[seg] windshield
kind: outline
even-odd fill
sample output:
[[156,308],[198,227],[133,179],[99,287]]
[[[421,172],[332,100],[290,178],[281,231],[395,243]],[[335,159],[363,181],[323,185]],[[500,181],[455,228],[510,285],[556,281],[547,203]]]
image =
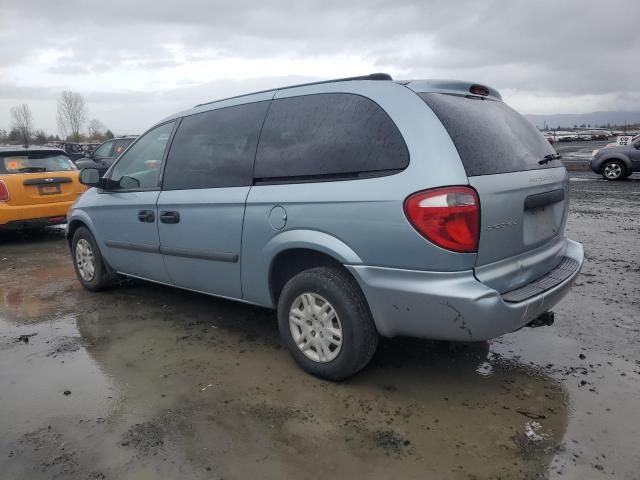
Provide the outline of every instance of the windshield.
[[478,176],[563,166],[561,162],[556,156],[554,149],[539,131],[521,115],[503,102],[438,93],[423,93],[419,95],[439,118],[453,140],[468,176]]
[[6,174],[21,173],[55,172],[64,171],[74,171],[78,169],[69,158],[59,152],[30,152],[28,153],[16,153],[0,154],[0,173],[8,173]]

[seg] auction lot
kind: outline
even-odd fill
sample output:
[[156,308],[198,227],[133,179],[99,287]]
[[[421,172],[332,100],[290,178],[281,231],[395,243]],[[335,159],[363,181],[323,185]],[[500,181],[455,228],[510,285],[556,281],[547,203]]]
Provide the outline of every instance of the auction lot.
[[[556,309],[556,323],[550,327],[520,330],[492,342],[468,345],[405,339],[384,340],[371,365],[347,382],[330,384],[302,373],[280,344],[275,315],[269,311],[142,282],[129,282],[105,293],[87,293],[76,281],[62,230],[52,229],[42,233],[0,234],[0,474],[3,479],[98,478],[130,479],[221,478],[372,478],[530,479],[537,478],[640,478],[640,296],[640,175],[623,182],[608,182],[589,171],[572,172],[572,200],[567,236],[585,244],[586,262],[571,294]],[[558,148],[565,158],[588,152],[606,142],[579,142]]]

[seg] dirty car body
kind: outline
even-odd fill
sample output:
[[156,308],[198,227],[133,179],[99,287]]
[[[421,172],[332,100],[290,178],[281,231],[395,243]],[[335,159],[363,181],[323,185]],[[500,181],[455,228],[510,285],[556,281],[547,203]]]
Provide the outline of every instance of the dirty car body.
[[[290,87],[204,104],[164,120],[138,139],[103,177],[75,205],[69,215],[68,237],[73,251],[73,238],[80,227],[92,233],[107,271],[271,308],[286,309],[283,318],[295,321],[299,311],[282,303],[294,279],[315,268],[328,268],[347,283],[354,282],[366,305],[363,316],[370,316],[376,332],[385,337],[406,336],[461,341],[481,341],[517,330],[549,311],[569,290],[583,263],[583,246],[564,237],[569,198],[568,175],[552,147],[536,129],[504,103],[496,90],[469,82],[453,81],[394,82],[387,78],[370,77]],[[224,131],[223,125],[234,125],[234,131],[202,148],[204,131]],[[318,294],[318,312],[331,287],[315,290],[306,279],[303,287]],[[329,366],[347,353],[348,327],[336,359],[322,363]],[[349,311],[333,304],[343,326],[351,321]],[[329,378],[342,378],[326,369],[311,372]],[[146,141],[154,152],[141,154]]]

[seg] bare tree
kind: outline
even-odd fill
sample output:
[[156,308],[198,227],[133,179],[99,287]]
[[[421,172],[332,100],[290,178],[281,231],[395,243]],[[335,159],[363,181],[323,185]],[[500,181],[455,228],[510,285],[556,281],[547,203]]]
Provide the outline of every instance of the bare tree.
[[14,129],[19,130],[25,144],[28,144],[33,132],[33,116],[29,107],[26,103],[22,105],[10,108],[10,112],[12,127]]
[[88,134],[90,139],[94,140],[102,140],[105,130],[106,132],[106,127],[103,123],[96,119],[89,120],[88,129]]
[[57,110],[57,117],[58,127],[63,136],[65,136],[76,142],[80,140],[80,132],[87,120],[88,112],[84,99],[80,93],[69,91],[63,91],[58,101]]
[[34,143],[39,145],[43,145],[47,143],[48,139],[48,138],[45,131],[41,129],[34,131],[33,137]]

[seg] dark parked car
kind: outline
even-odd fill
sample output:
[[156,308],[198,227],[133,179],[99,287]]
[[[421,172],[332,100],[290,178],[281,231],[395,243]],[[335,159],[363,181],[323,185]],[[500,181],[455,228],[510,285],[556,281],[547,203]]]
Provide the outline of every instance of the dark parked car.
[[601,174],[606,180],[620,180],[625,178],[636,172],[640,172],[640,135],[634,137],[628,145],[608,145],[598,150],[594,150],[590,163],[590,168],[595,172]]
[[85,143],[81,145],[84,153],[88,152],[92,152],[96,150],[100,145],[100,143]]
[[606,133],[602,132],[592,132],[590,133],[592,140],[608,140],[609,136]]
[[85,152],[83,159],[76,161],[77,168],[97,168],[102,176],[114,162],[137,137],[131,136],[108,140],[103,143],[92,152]]
[[64,142],[59,144],[59,148],[63,149],[70,159],[75,162],[80,159],[84,157],[84,151],[79,143],[75,143]]

